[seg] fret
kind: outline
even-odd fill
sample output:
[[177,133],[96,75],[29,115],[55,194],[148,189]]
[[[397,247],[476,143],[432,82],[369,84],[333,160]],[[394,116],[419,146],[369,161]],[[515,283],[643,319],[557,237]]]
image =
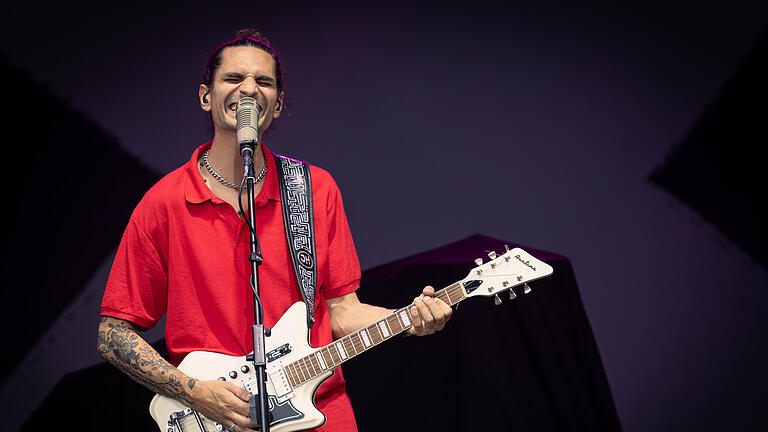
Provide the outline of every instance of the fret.
[[297,378],[298,376],[300,382],[304,382],[306,380],[306,376],[303,370],[302,369],[299,361],[296,361],[293,363],[297,372]]
[[316,358],[319,364],[320,364],[321,370],[325,371],[327,368],[326,364],[320,351],[319,351],[315,353]]
[[353,344],[356,354],[356,355],[364,351],[366,349],[365,348],[358,332],[356,332],[349,335],[350,340]]
[[453,300],[453,304],[457,304],[465,298],[465,295],[462,286],[459,284],[453,284],[451,292],[452,290],[453,295],[456,299],[457,300]]
[[342,342],[338,342],[334,344],[336,346],[337,350],[338,351],[342,361],[346,359],[348,356],[345,350]]
[[298,382],[303,382],[304,378],[304,376],[299,366],[298,362],[294,362],[292,363],[294,370],[295,374],[297,378]]
[[295,387],[298,385],[298,380],[294,371],[294,367],[293,363],[284,366],[284,368],[287,376],[292,386]]
[[298,361],[302,371],[305,375],[304,381],[308,380],[311,376],[312,375],[307,365],[306,366],[305,358],[302,358]]
[[300,366],[305,376],[304,381],[308,380],[312,375],[311,371],[310,371],[305,358],[301,358],[297,360],[297,362]]
[[396,315],[393,314],[385,318],[386,321],[393,335],[400,333],[403,330],[396,316]]
[[397,312],[398,319],[400,320],[401,324],[404,329],[411,327],[411,320],[408,312],[409,308],[405,308],[400,310]]
[[382,336],[377,326],[375,324],[368,327],[367,328],[369,332],[369,336],[370,336],[373,343],[373,345],[377,345],[381,342],[382,342],[384,338]]
[[449,288],[445,288],[447,289],[443,290],[447,299],[446,303],[450,306],[451,306],[454,304],[450,294],[451,294]]
[[297,383],[299,383],[303,382],[302,375],[302,374],[298,365],[295,361],[292,365],[293,365],[294,373],[295,378],[296,376]]
[[466,298],[466,294],[461,284],[459,283],[454,283],[450,288],[454,295],[455,300],[453,300],[452,305],[456,304],[465,299]]
[[343,337],[342,341],[344,348],[347,353],[349,353],[350,357],[357,355],[357,350],[356,350],[352,341],[351,337],[348,336],[344,338]]
[[463,282],[458,282],[457,284],[459,293],[462,300],[466,298],[467,298],[467,293],[465,288],[464,287]]
[[382,320],[377,323],[383,336],[385,339],[391,336],[391,333],[387,323],[386,320]]
[[439,299],[445,303],[447,303],[449,302],[447,298],[446,297],[445,290],[441,290],[437,292],[436,292],[434,296],[432,296],[436,299]]
[[341,362],[341,357],[335,345],[336,344],[332,344],[328,346],[329,352],[331,356],[333,361],[332,364],[335,366],[340,364]]
[[412,325],[413,320],[413,316],[410,309],[412,308],[408,307],[405,309],[406,315],[411,323],[411,327],[413,324]]
[[361,337],[362,340],[365,347],[368,347],[372,345],[372,343],[369,337],[367,329],[363,329],[358,332]]
[[312,369],[312,377],[318,376],[317,375],[321,372],[322,372],[319,367],[319,365],[317,365],[315,361],[314,356],[310,355],[310,356],[305,357],[310,365]]
[[315,374],[314,370],[311,363],[307,357],[305,357],[301,359],[308,373],[308,379],[311,379]]
[[398,334],[404,330],[404,329],[400,323],[400,322],[396,315],[393,314],[387,318],[387,321],[394,335]]
[[329,350],[327,348],[323,348],[321,351],[322,354],[321,354],[325,361],[328,366],[329,364],[329,369],[332,369],[337,364],[334,362]]

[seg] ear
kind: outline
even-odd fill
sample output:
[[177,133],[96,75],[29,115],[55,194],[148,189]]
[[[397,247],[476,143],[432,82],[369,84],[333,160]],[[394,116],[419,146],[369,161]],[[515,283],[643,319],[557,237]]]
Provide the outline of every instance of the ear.
[[281,92],[277,99],[277,103],[275,108],[275,112],[273,116],[273,118],[278,118],[284,107],[283,103],[284,99],[284,92]]
[[210,89],[204,84],[200,84],[199,91],[199,99],[202,110],[207,112],[211,112],[210,93]]

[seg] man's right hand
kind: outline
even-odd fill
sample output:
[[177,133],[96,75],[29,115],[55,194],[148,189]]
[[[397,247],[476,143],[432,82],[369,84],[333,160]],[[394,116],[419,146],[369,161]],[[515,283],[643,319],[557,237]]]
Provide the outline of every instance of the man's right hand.
[[234,424],[237,431],[259,431],[259,424],[250,422],[249,413],[249,403],[250,393],[244,389],[230,382],[217,380],[211,381],[202,381],[190,380],[189,384],[190,390],[191,408],[197,411],[207,418],[219,422],[225,430]]
[[249,393],[231,382],[219,381],[198,381],[189,377],[169,363],[137,333],[139,327],[130,321],[108,316],[101,316],[97,338],[97,349],[101,356],[124,372],[133,379],[156,393],[178,400],[182,404],[199,412],[206,417],[219,423],[225,428],[230,428],[234,424],[237,431],[258,430],[258,425],[249,421]]

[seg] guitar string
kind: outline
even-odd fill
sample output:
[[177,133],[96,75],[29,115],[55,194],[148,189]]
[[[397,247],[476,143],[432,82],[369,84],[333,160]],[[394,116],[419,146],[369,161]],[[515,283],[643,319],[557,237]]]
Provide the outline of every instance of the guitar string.
[[[334,368],[349,358],[353,357],[378,344],[400,333],[410,327],[401,325],[400,320],[396,315],[405,309],[409,307],[401,309],[364,329],[362,329],[345,337],[334,343],[334,345],[341,343],[344,350],[347,355],[347,359],[342,359],[337,346],[336,347],[337,355],[333,356],[333,351],[329,350],[331,361],[331,366],[322,367],[315,357],[315,353],[295,361],[299,367],[300,376],[288,377],[299,385],[321,374],[326,371]],[[451,292],[457,294],[464,299],[459,283],[455,283],[444,289],[436,293],[435,296],[450,305],[456,304],[451,299]],[[371,328],[376,328],[380,340],[373,342],[371,346],[366,348],[361,342],[360,331],[365,330],[370,331]],[[384,337],[378,327],[380,322],[386,322],[390,330],[395,329],[388,337]],[[319,351],[323,356],[327,363],[329,363],[322,352],[329,347],[325,347]],[[357,341],[353,340],[357,335]],[[393,326],[396,322],[397,326]]]
[[[376,322],[320,349],[316,352],[327,351],[332,362],[328,362],[322,353],[327,366],[324,370],[315,357],[315,353],[298,359],[286,366],[286,372],[294,387],[300,385],[325,372],[333,369],[345,361],[389,339],[413,326],[404,326],[400,324],[400,318],[396,315],[405,310],[411,320],[410,311],[411,304]],[[442,301],[451,306],[466,298],[462,291],[461,284],[457,282],[435,293],[434,297],[438,298]],[[360,332],[364,330],[368,332],[371,342],[371,346],[366,347],[361,342]],[[391,334],[384,338],[379,327],[380,322],[386,322]],[[346,358],[342,359],[337,346],[340,342],[346,354]],[[451,299],[451,293],[456,294],[459,299],[455,303]],[[336,349],[336,355],[329,349],[330,345]],[[373,328],[375,327],[378,338],[374,337]],[[299,374],[289,371],[288,369],[298,370]],[[355,335],[358,339],[357,343],[352,339]],[[350,353],[349,344],[355,352]],[[395,328],[390,320],[398,324]]]

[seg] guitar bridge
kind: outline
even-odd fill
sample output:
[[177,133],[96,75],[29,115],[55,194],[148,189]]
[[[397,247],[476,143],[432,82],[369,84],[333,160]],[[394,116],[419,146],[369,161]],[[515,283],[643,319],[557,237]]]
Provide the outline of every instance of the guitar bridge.
[[215,423],[216,430],[206,430],[203,420],[197,412],[189,408],[184,409],[186,410],[174,412],[169,416],[168,427],[167,432],[217,432],[222,430],[222,425]]

